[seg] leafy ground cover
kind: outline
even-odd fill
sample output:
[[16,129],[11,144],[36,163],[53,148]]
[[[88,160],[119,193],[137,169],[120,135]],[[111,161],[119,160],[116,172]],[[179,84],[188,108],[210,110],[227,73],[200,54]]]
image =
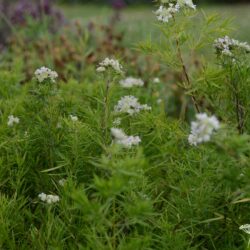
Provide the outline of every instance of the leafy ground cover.
[[[0,249],[132,249],[167,249],[171,250],[192,249],[247,249],[249,237],[250,167],[250,139],[249,96],[250,92],[249,61],[249,46],[225,36],[232,35],[235,39],[249,41],[248,6],[205,8],[207,15],[182,5],[181,11],[175,6],[175,13],[169,17],[169,24],[158,22],[152,9],[139,8],[125,10],[121,17],[107,8],[79,6],[60,6],[67,20],[61,29],[50,31],[50,15],[38,20],[29,18],[23,26],[15,26],[1,54],[0,73]],[[215,11],[222,12],[231,18],[231,13],[237,14],[234,24],[237,29],[233,30],[229,21],[211,13]],[[161,20],[161,11],[157,15]],[[244,231],[239,229],[244,224]]]

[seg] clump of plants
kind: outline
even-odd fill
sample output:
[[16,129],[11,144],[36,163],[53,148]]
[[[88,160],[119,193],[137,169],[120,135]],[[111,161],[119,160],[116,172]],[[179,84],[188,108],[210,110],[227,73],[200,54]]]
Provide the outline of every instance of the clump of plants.
[[[88,70],[93,70],[93,66],[100,60],[110,55],[122,56],[125,63],[130,62],[129,70],[135,74],[142,75],[145,68],[147,73],[147,82],[149,78],[158,72],[160,72],[160,68],[158,63],[150,57],[142,55],[128,47],[128,45],[124,39],[127,31],[118,27],[122,21],[121,8],[116,8],[107,23],[100,24],[95,22],[91,22],[87,25],[82,25],[79,20],[72,22],[69,21],[57,26],[56,32],[50,32],[54,25],[51,21],[50,16],[44,16],[40,19],[35,18],[31,15],[24,15],[24,23],[21,29],[18,28],[21,24],[13,24],[15,31],[9,38],[7,49],[3,55],[8,62],[8,67],[15,67],[16,63],[22,61],[23,67],[24,79],[20,79],[21,83],[30,80],[36,67],[40,65],[53,65],[56,70],[59,74],[61,79],[65,81],[71,77],[80,81],[85,77]],[[13,52],[17,57],[8,56]],[[49,11],[53,17],[54,12]],[[5,19],[10,22],[11,19]]]
[[30,0],[10,1],[0,0],[0,17],[1,21],[0,30],[1,35],[0,38],[0,44],[3,48],[9,41],[12,37],[18,40],[18,31],[17,31],[20,27],[24,27],[28,26],[30,22],[37,22],[41,25],[47,24],[48,30],[50,32],[54,32],[58,31],[59,27],[65,22],[62,12],[57,9],[54,5],[54,0],[46,0],[36,1]]
[[[72,77],[61,80],[60,73],[52,69],[53,64],[39,67],[32,73],[32,78],[21,85],[17,80],[23,76],[22,67],[17,64],[14,70],[0,69],[1,94],[0,111],[0,233],[0,249],[43,249],[47,248],[72,249],[214,249],[245,249],[248,243],[249,225],[249,164],[250,144],[247,94],[249,89],[249,65],[249,45],[228,37],[228,24],[215,16],[199,15],[195,5],[190,0],[180,1],[163,1],[155,13],[161,33],[157,43],[140,43],[140,49],[151,54],[176,76],[166,84],[175,86],[182,93],[181,106],[180,111],[171,116],[169,111],[174,95],[164,96],[165,80],[157,75],[148,82],[128,69],[123,60],[112,55],[101,60],[85,72],[86,77],[79,79]],[[211,56],[201,56],[209,51]]]

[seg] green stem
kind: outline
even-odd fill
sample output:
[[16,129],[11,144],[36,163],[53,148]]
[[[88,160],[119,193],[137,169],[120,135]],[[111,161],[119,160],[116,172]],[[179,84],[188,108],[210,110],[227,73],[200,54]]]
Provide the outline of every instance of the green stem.
[[115,197],[113,203],[112,207],[113,211],[114,221],[112,225],[112,241],[113,249],[116,249],[116,222],[115,218],[116,210],[116,206]]
[[[188,85],[183,87],[188,88],[186,87],[190,88],[192,86],[190,78],[188,74],[188,72],[185,64],[183,58],[180,46],[180,40],[179,42],[177,31],[176,32],[175,41],[177,49],[177,55],[180,61],[182,69],[182,72],[185,78],[187,84]],[[198,103],[195,96],[193,95],[191,95],[191,98],[193,103],[196,110],[196,112],[200,113],[200,109],[199,108]],[[176,23],[174,16],[173,18],[174,22]]]
[[232,92],[235,105],[235,110],[236,118],[238,126],[237,127],[239,134],[243,134],[244,132],[244,113],[240,99],[237,83],[238,82],[235,82],[233,74],[232,66],[230,63],[230,83],[233,89]]
[[110,77],[109,75],[106,83],[106,85],[104,97],[104,114],[103,125],[103,129],[105,137],[105,141],[107,140],[108,134],[108,127],[109,111],[109,94],[111,82]]

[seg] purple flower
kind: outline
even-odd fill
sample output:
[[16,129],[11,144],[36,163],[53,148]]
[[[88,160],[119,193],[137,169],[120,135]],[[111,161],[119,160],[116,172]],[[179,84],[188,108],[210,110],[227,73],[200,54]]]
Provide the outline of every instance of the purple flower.
[[7,17],[15,24],[19,24],[24,25],[26,22],[28,16],[30,16],[37,20],[38,20],[42,19],[44,15],[46,16],[50,16],[56,24],[56,26],[64,21],[64,19],[62,13],[55,8],[53,4],[55,0],[43,0],[39,1],[23,0],[16,1],[3,4],[0,0],[0,9],[4,10]]
[[[27,18],[31,17],[37,21],[42,21],[45,17],[49,22],[49,30],[54,33],[65,23],[64,15],[56,8],[54,4],[55,0],[8,0],[10,1],[4,0],[0,0],[0,9],[5,15],[8,20],[10,20],[13,25],[19,25],[23,26],[27,25]],[[1,23],[0,28],[0,44],[6,44],[8,37],[11,33],[9,27],[5,23]]]
[[111,4],[114,9],[119,10],[120,10],[126,7],[126,4],[124,0],[112,0]]

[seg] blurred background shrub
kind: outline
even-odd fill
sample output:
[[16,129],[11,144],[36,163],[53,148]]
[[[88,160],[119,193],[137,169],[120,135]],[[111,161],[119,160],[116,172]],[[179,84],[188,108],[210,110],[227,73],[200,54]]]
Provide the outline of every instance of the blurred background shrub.
[[13,1],[0,0],[0,49],[7,41],[9,37],[10,32],[15,31],[18,27],[22,27],[26,26],[29,20],[38,21],[43,21],[46,19],[48,22],[50,29],[49,31],[54,33],[59,27],[63,24],[64,20],[63,14],[53,5],[55,1],[51,0],[31,1],[33,0],[18,0],[20,1],[12,0]]

